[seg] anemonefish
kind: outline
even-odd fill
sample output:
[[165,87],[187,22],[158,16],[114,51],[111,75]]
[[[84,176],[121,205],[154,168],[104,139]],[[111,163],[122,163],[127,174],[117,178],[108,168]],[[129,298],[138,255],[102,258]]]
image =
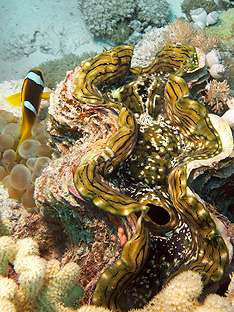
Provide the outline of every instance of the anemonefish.
[[[22,116],[20,128],[21,137],[18,146],[19,147],[22,142],[31,137],[31,130],[35,122],[37,114],[39,109],[40,103],[42,98],[48,100],[49,100],[49,96],[50,92],[43,92],[44,87],[43,72],[39,69],[31,69],[27,74],[25,78],[22,86],[21,93],[17,93],[5,99],[12,105],[15,106],[21,106],[22,110]],[[18,147],[17,150],[18,152]]]

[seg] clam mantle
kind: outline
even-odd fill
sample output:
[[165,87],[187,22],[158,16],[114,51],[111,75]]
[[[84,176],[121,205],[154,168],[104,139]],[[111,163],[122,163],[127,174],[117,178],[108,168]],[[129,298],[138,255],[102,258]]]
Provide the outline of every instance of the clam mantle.
[[65,80],[60,83],[52,95],[49,109],[50,121],[48,127],[55,158],[36,181],[35,196],[37,206],[43,215],[64,222],[75,243],[80,245],[80,259],[84,257],[88,247],[91,251],[97,243],[100,247],[100,258],[95,271],[83,273],[83,285],[85,289],[85,300],[99,306],[107,307],[115,311],[127,311],[132,308],[142,307],[174,276],[183,271],[188,270],[199,272],[202,276],[204,285],[220,280],[230,260],[231,251],[225,235],[215,224],[220,224],[206,208],[206,204],[190,189],[188,181],[191,172],[201,167],[212,166],[229,155],[233,148],[232,134],[229,127],[215,115],[210,116],[203,105],[196,98],[198,91],[206,81],[208,73],[198,52],[194,47],[180,44],[168,44],[165,48],[158,52],[152,64],[146,68],[131,67],[132,47],[128,46],[117,47],[91,58],[67,74]]

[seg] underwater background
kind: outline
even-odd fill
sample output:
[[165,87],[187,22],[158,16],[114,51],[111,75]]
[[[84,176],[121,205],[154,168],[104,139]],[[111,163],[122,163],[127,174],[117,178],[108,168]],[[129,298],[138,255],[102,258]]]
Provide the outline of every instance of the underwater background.
[[[180,5],[181,1],[154,1],[145,4],[144,7],[149,7],[151,11],[147,22],[138,20],[136,14],[136,1],[123,1],[116,3],[113,1],[106,1],[93,2],[73,0],[68,2],[51,0],[47,1],[34,2],[27,0],[20,2],[12,0],[7,2],[1,0],[0,4],[1,8],[1,34],[0,38],[1,50],[0,57],[1,81],[12,79],[18,79],[23,78],[28,69],[38,66],[41,62],[53,60],[66,54],[72,54],[79,55],[85,52],[93,52],[98,53],[102,51],[103,47],[108,48],[112,45],[123,43],[135,29],[135,34],[133,39],[135,43],[140,40],[141,35],[151,22],[156,21],[156,25],[150,26],[163,26],[175,17],[183,16]],[[152,14],[154,9],[152,5],[156,7],[158,16],[154,19]],[[114,40],[110,43],[110,35]],[[142,10],[141,15],[146,15]],[[140,24],[144,24],[143,28]]]
[[234,311],[233,241],[234,237],[234,163],[233,140],[234,116],[234,1],[228,0],[88,0],[46,0],[34,1],[0,0],[0,257],[0,310],[13,312],[136,311],[186,311],[197,312]]

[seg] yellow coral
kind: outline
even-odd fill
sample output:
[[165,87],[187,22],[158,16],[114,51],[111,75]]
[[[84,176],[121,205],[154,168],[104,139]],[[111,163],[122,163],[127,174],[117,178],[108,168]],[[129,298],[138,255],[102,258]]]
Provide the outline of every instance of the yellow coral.
[[[76,263],[70,262],[60,269],[59,262],[58,260],[50,260],[47,265],[47,275],[46,277],[48,281],[46,285],[42,290],[40,295],[39,295],[37,307],[37,311],[44,311],[42,312],[49,311],[47,312],[54,311],[74,311],[74,309],[66,307],[64,303],[66,300],[69,301],[68,296],[69,298],[69,292],[76,287],[77,282],[79,278],[80,272],[79,267]],[[77,286],[76,291],[77,289],[77,294],[76,298],[80,298],[81,292],[81,288]]]
[[203,286],[200,275],[197,273],[190,271],[186,271],[173,278],[163,290],[157,294],[143,310],[139,309],[130,311],[141,312],[145,311],[154,312],[186,312],[193,311],[194,308],[198,303],[197,299],[202,292]]
[[11,237],[7,236],[4,236],[0,237],[0,274],[5,274],[8,264],[9,261],[12,261],[16,252],[16,246],[15,242]]
[[17,311],[14,304],[10,301],[4,298],[0,298],[0,302],[1,312],[17,312]]
[[0,299],[4,299],[3,298],[14,302],[17,301],[18,288],[17,285],[12,279],[5,277],[0,276]]
[[231,281],[230,283],[227,291],[226,294],[228,300],[234,309],[234,271],[230,276]]
[[28,237],[28,238],[21,239],[17,241],[17,257],[15,258],[20,258],[31,255],[39,255],[39,248],[37,242],[32,238]]
[[[67,264],[61,268],[58,260],[47,261],[40,256],[37,242],[31,238],[20,239],[15,242],[11,237],[5,236],[0,238],[0,259],[3,263],[1,267],[1,273],[4,274],[6,270],[8,262],[9,261],[13,264],[15,272],[18,273],[18,278],[19,286],[11,279],[0,275],[0,311],[29,312],[33,311],[37,312],[41,311],[75,312],[74,308],[70,307],[76,300],[80,300],[82,293],[82,287],[77,284],[80,272],[77,264],[72,262]],[[74,294],[74,289],[76,290]]]
[[31,238],[25,238],[17,241],[17,246],[18,250],[13,263],[15,271],[19,274],[18,280],[20,284],[19,290],[20,300],[23,304],[32,305],[40,290],[43,285],[45,274],[45,266],[46,260],[45,260],[39,256],[39,251],[37,243]]
[[227,299],[216,294],[209,294],[205,300],[203,305],[195,309],[193,312],[221,312],[219,311],[226,312],[232,312],[234,311]]

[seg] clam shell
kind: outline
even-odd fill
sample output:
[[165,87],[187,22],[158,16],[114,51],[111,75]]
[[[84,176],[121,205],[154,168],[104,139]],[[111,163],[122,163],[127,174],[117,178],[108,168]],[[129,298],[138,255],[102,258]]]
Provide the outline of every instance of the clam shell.
[[223,121],[224,120],[233,130],[234,128],[234,109],[232,109],[234,108],[230,109],[224,113],[225,114],[221,117]]
[[188,166],[187,167],[187,176],[194,169],[200,167],[207,166],[211,167],[213,166],[221,160],[229,156],[231,153],[233,149],[233,139],[232,132],[229,125],[222,118],[217,115],[213,114],[209,114],[209,117],[211,121],[214,128],[215,128],[219,135],[222,143],[222,151],[216,156],[212,158],[197,160],[190,162]]

